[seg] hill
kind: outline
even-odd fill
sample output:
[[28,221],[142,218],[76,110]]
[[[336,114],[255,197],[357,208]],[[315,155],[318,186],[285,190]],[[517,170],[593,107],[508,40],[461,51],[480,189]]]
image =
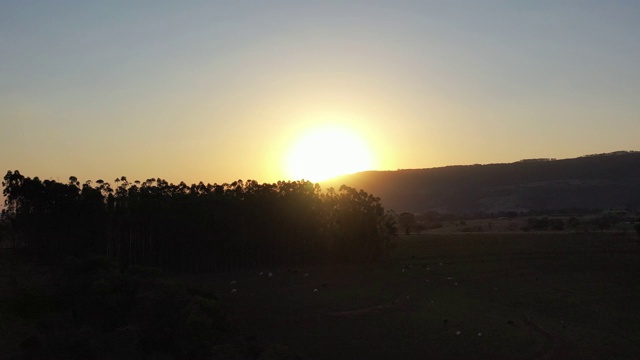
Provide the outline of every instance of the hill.
[[441,167],[436,168],[389,171],[369,171],[343,176],[322,183],[323,188],[332,187],[337,188],[342,184],[369,192],[381,198],[384,206],[397,212],[407,211],[414,212],[435,211],[461,213],[570,209],[636,209],[640,207],[640,152],[619,151],[614,153],[591,155],[570,159],[536,159],[522,160],[514,163]]

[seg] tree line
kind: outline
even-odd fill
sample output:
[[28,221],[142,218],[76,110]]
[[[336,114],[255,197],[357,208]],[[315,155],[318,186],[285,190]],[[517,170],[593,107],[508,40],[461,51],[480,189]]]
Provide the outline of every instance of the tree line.
[[374,260],[383,255],[396,231],[394,216],[385,210],[376,196],[343,185],[337,191],[332,188],[322,191],[319,185],[306,181],[282,181],[262,184],[252,180],[220,184],[174,184],[158,178],[130,182],[125,176],[115,179],[113,184],[102,180],[81,182],[72,175],[67,183],[27,177],[16,171],[7,171],[3,182],[5,201],[2,218],[9,228],[14,245],[46,257],[103,255],[123,266],[138,265],[190,272],[220,271],[251,267],[280,266],[300,266],[314,263]]

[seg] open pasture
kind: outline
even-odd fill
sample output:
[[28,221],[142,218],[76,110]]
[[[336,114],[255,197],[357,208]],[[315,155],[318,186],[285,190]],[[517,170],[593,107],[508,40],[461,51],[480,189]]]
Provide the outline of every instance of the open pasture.
[[593,233],[587,234],[553,234],[513,233],[499,234],[414,235],[399,238],[398,245],[385,262],[355,266],[341,265],[293,269],[263,269],[239,273],[188,277],[190,283],[213,291],[220,297],[231,320],[241,332],[260,341],[282,344],[310,359],[640,359],[640,247],[634,234]]

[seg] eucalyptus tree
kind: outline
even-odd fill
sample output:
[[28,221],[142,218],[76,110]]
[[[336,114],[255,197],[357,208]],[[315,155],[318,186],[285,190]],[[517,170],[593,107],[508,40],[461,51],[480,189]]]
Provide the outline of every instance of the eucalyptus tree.
[[385,212],[379,198],[360,190],[342,185],[338,192],[331,190],[325,196],[326,202],[325,206],[328,210],[328,232],[331,251],[338,260],[343,261],[372,260],[381,256],[388,247],[391,237],[395,236],[395,224],[390,214]]
[[70,177],[67,183],[25,177],[17,171],[9,171],[4,178],[5,207],[2,216],[23,244],[35,250],[57,254],[101,254],[119,262],[121,266],[142,265],[196,272],[273,265],[298,265],[327,260],[352,261],[369,260],[380,256],[388,246],[389,240],[396,233],[393,217],[384,211],[379,199],[365,192],[342,186],[338,192],[329,188],[324,194],[318,185],[307,181],[281,181],[271,184],[261,184],[253,180],[219,184],[189,184],[181,182],[176,185],[160,178],[131,182],[124,176],[115,179],[113,187],[102,179],[80,183],[76,177]]

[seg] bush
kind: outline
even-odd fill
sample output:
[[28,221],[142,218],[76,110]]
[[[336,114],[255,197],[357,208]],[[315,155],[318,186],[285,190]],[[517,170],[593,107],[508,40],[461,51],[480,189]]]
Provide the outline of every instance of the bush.
[[549,222],[549,229],[552,230],[556,231],[560,231],[564,230],[564,221],[561,219],[551,219]]
[[190,295],[186,289],[178,283],[170,281],[163,281],[150,288],[146,289],[137,297],[139,320],[141,328],[139,348],[144,353],[150,353],[160,350],[177,358],[201,359],[209,356],[214,346],[224,343],[224,336],[228,329],[228,325],[216,299],[195,295]]
[[126,325],[135,304],[135,289],[132,282],[104,257],[92,257],[85,259],[70,258],[66,260],[58,279],[61,300],[72,313],[75,320],[81,324],[94,327],[106,331]]
[[474,226],[470,226],[460,229],[461,232],[483,232],[484,230],[483,226],[481,225],[478,225]]
[[223,359],[297,359],[283,346],[264,346],[240,340],[231,329],[217,298],[213,294],[197,289],[188,289],[179,281],[167,279],[156,268],[132,267],[123,272],[104,258],[94,257],[85,259],[68,259],[57,277],[58,289],[55,296],[49,296],[36,290],[19,292],[14,303],[16,313],[24,317],[39,319],[40,324],[38,330],[23,341],[20,351],[14,360],[111,359],[174,359],[178,360]]
[[48,294],[44,291],[40,289],[26,289],[18,289],[16,294],[10,297],[8,300],[9,311],[14,314],[24,319],[38,319],[50,312],[55,311],[60,307],[59,301],[54,297]]
[[[157,270],[146,268],[131,268],[124,274],[104,258],[95,257],[86,259],[68,259],[58,277],[58,288],[59,308],[53,308],[49,299],[37,293],[25,292],[19,298],[23,307],[16,310],[25,316],[42,318],[40,331],[24,341],[19,359],[138,359],[142,358],[197,359],[210,359],[214,347],[227,341],[228,325],[216,298],[202,291],[189,291],[180,283],[163,278]],[[56,314],[54,310],[64,310]]]

